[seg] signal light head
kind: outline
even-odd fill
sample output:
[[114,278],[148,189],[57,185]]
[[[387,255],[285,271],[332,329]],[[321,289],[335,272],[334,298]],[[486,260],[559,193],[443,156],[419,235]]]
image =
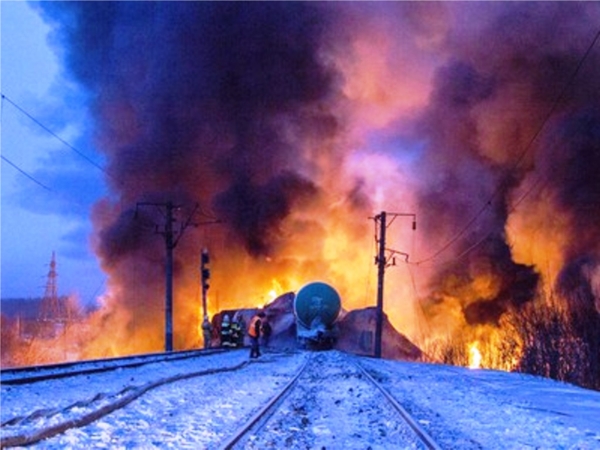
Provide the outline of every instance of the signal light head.
[[209,264],[210,260],[209,256],[208,249],[204,248],[202,251],[201,256],[201,261],[202,265]]

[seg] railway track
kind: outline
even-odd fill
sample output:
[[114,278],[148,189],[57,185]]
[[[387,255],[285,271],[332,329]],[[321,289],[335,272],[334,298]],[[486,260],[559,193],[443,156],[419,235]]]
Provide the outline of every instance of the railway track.
[[404,420],[407,424],[414,432],[427,449],[434,450],[441,450],[439,445],[432,438],[393,396],[393,395],[371,376],[364,367],[357,365],[365,375],[380,392],[384,395],[391,405]]
[[12,385],[31,384],[37,382],[112,371],[127,368],[134,368],[155,363],[174,361],[202,356],[223,352],[220,348],[210,350],[193,350],[168,353],[161,353],[143,354],[123,357],[98,359],[83,361],[5,369],[0,371],[0,385]]
[[[278,393],[219,446],[219,450],[277,448],[373,448],[413,448],[433,450],[441,450],[439,446],[382,385],[378,382],[357,362],[341,354],[335,367],[324,368],[322,354],[314,354]],[[323,378],[325,372],[329,375]]]
[[[117,359],[109,361],[109,367],[90,367],[78,368],[70,367],[63,373],[55,367],[44,375],[18,378],[15,384],[2,383],[2,412],[0,448],[31,444],[89,424],[124,407],[150,391],[175,382],[201,376],[234,371],[247,364],[246,351],[218,352],[195,354],[188,352],[181,354],[137,356],[134,361],[125,358],[119,366]],[[109,374],[117,371],[117,375]]]
[[[233,351],[202,360],[212,360],[211,366],[190,370],[190,360],[183,363],[189,369],[176,372],[177,361],[167,364],[169,376],[156,374],[146,379],[134,368],[135,378],[146,381],[136,385],[128,384],[120,390],[69,403],[53,409],[43,408],[5,420],[3,411],[1,448],[40,443],[45,450],[69,447],[93,447],[110,436],[111,445],[127,448],[204,448],[208,449],[267,448],[398,448],[439,449],[435,443],[369,373],[358,364],[359,359],[339,352],[271,354],[249,363],[246,352]],[[50,380],[30,386],[44,392],[47,386],[62,386],[63,380]],[[30,389],[26,384],[7,389]],[[110,378],[129,378],[128,372]]]

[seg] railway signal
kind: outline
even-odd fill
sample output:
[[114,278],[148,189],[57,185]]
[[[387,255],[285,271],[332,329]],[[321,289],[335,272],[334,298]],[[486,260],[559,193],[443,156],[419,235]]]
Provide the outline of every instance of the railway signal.
[[208,249],[204,248],[201,254],[201,269],[202,287],[204,291],[209,290],[210,269],[208,266],[210,259]]
[[208,317],[207,312],[207,292],[209,288],[210,270],[208,266],[210,261],[209,253],[207,248],[203,248],[201,255],[201,265],[200,269],[201,275],[202,297],[203,316],[206,318]]
[[207,248],[203,248],[201,254],[201,262],[200,269],[201,275],[202,297],[203,319],[202,327],[204,343],[204,348],[208,348],[210,343],[211,331],[211,325],[208,318],[207,305],[207,292],[209,288],[210,270],[208,266],[210,262],[210,256]]

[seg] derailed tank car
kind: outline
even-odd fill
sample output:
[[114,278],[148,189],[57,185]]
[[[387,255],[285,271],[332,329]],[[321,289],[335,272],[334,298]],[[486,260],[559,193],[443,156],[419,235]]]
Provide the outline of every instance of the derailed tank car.
[[301,346],[309,348],[329,348],[334,344],[338,336],[338,328],[336,324],[341,308],[341,300],[339,295],[333,287],[323,282],[313,282],[306,285],[299,290],[294,300],[294,313],[296,318],[297,336],[297,340]]

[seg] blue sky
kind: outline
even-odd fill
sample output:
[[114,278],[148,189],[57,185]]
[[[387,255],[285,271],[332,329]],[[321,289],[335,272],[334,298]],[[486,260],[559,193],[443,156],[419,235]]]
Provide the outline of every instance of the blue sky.
[[[28,3],[1,1],[1,90],[5,98],[2,102],[1,152],[3,158],[1,168],[1,298],[42,296],[44,292],[48,267],[52,252],[56,252],[59,294],[77,294],[84,303],[89,303],[102,292],[105,278],[99,268],[89,242],[92,227],[90,219],[91,204],[104,194],[103,172],[93,164],[102,165],[102,158],[95,152],[88,135],[84,97],[74,84],[64,77],[56,55],[47,43],[49,28]],[[25,111],[59,137],[54,136],[18,109]]]

